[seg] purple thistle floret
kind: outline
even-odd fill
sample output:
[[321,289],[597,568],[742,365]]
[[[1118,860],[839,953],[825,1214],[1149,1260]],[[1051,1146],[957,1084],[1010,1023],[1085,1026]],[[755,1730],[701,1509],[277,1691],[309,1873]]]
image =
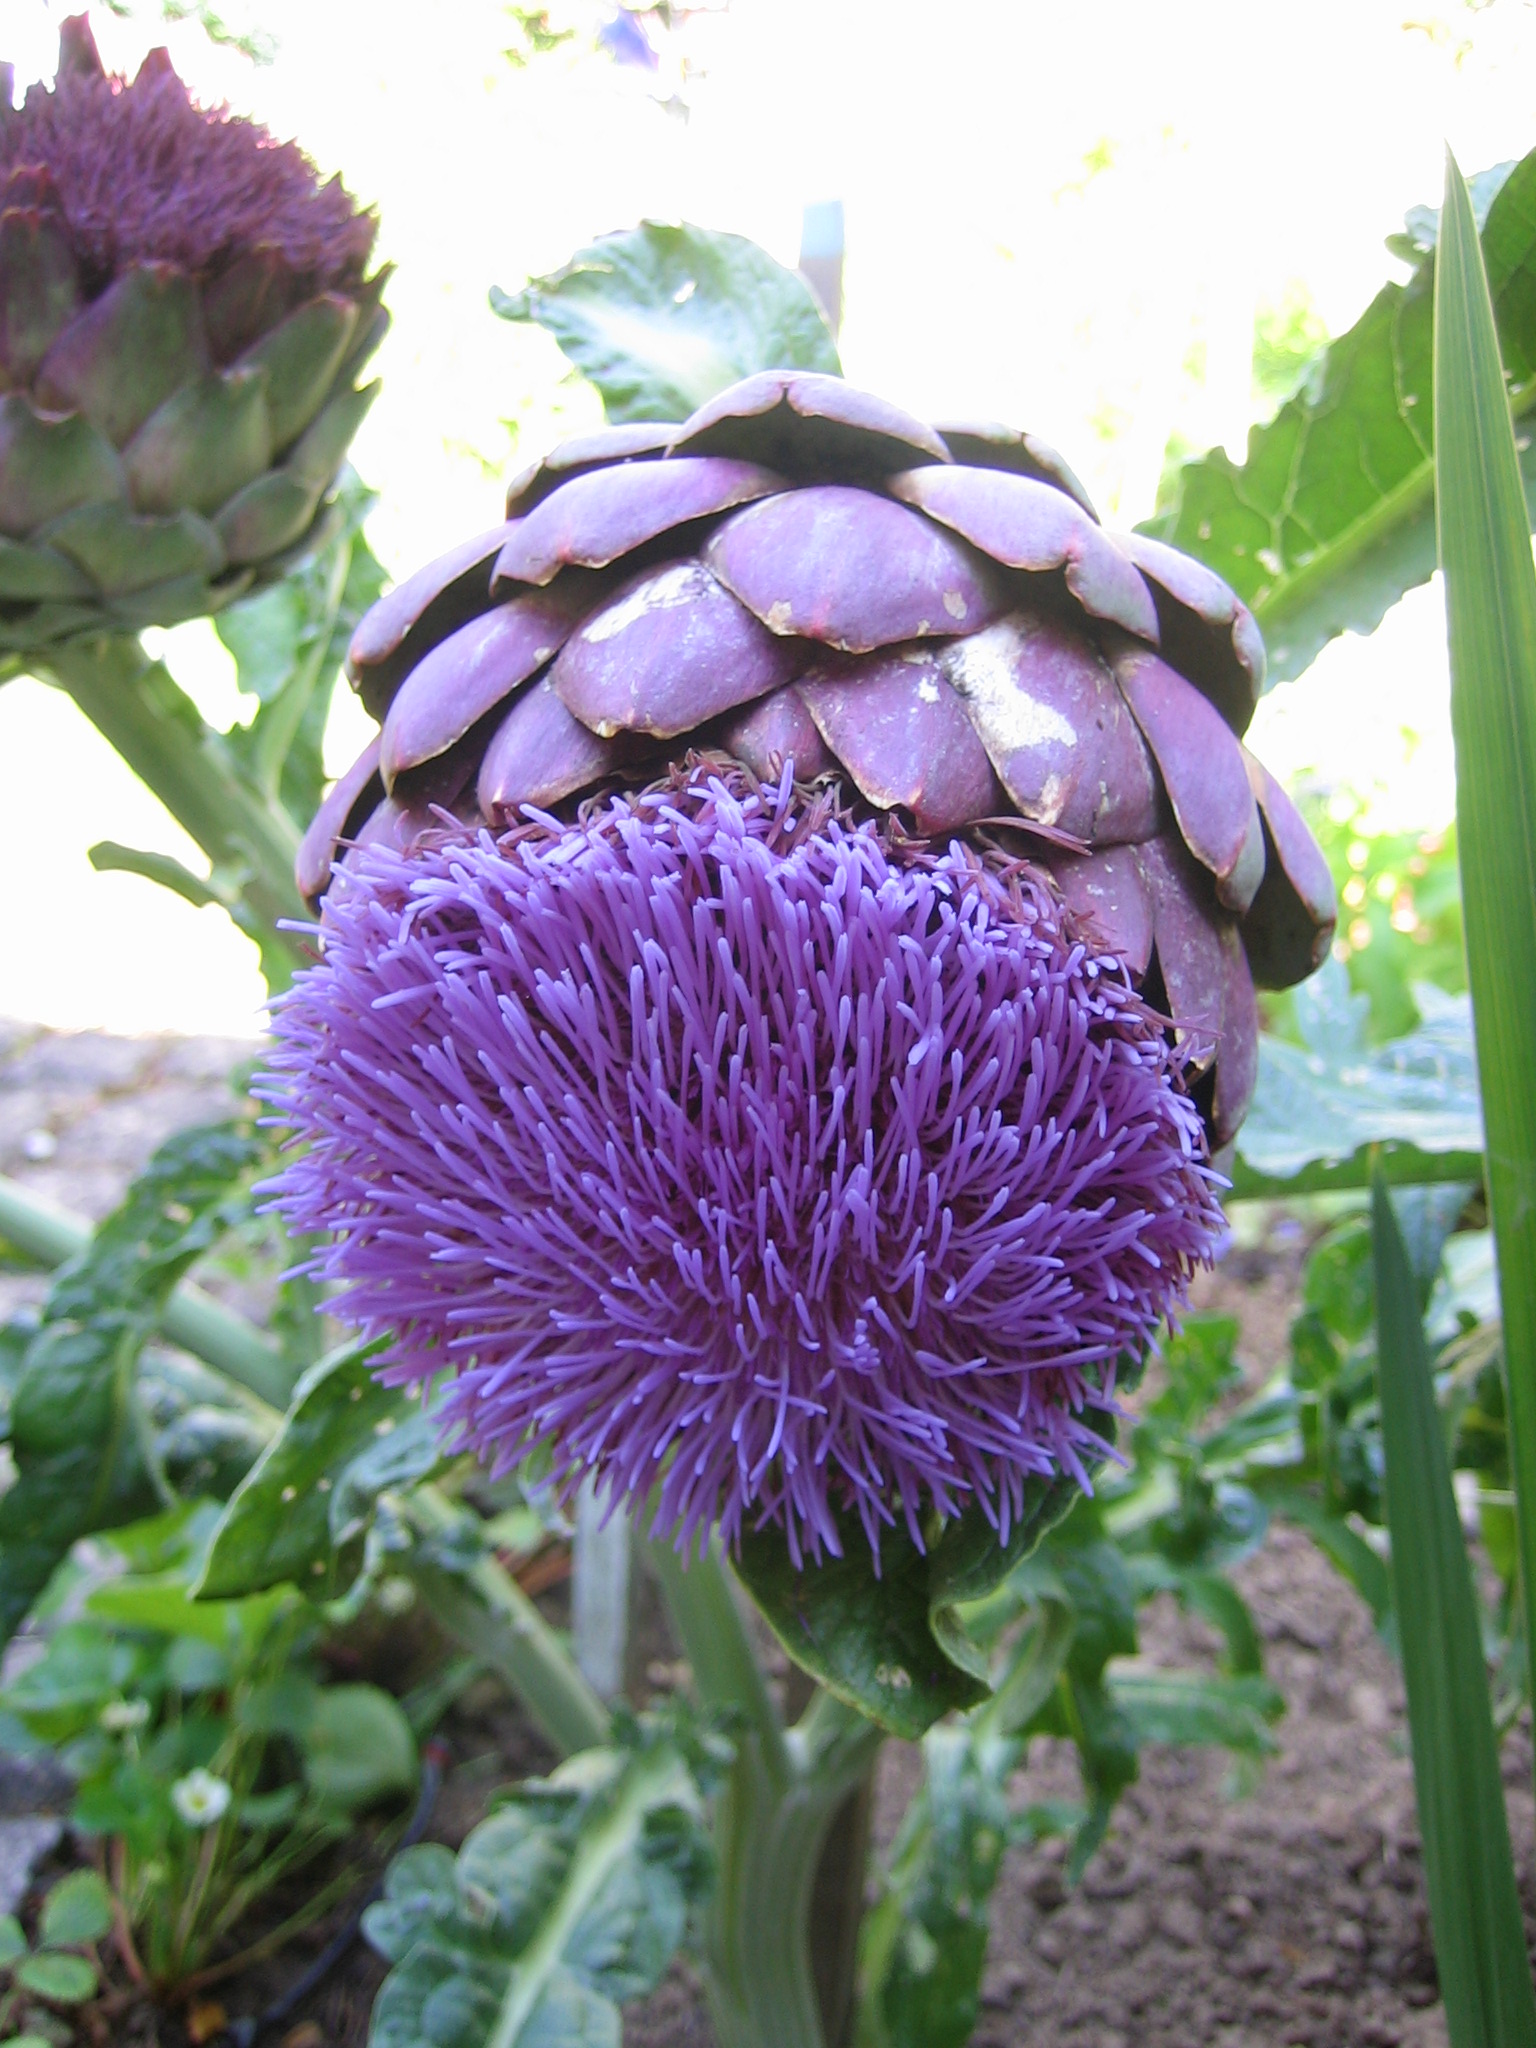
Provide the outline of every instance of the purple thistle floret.
[[84,16],[64,23],[63,60],[52,88],[35,83],[18,109],[0,105],[0,192],[9,204],[36,205],[42,198],[62,214],[92,297],[132,264],[166,261],[207,282],[256,249],[269,249],[302,284],[290,297],[360,287],[378,227],[373,214],[361,211],[336,177],[324,183],[297,144],[277,141],[258,123],[194,102],[163,49],[151,52],[131,82],[104,74]]
[[977,1503],[1004,1535],[1030,1480],[1065,1471],[1084,1485],[1106,1446],[1089,1413],[1113,1409],[1117,1361],[1136,1357],[1212,1252],[1222,1223],[1201,1126],[1163,1027],[1118,964],[1077,940],[1047,879],[1027,864],[960,845],[925,854],[798,792],[697,761],[668,786],[591,805],[575,824],[542,817],[500,838],[447,833],[406,856],[378,845],[357,854],[327,900],[323,959],[280,1003],[265,1095],[296,1146],[271,1195],[293,1229],[331,1234],[314,1270],[339,1284],[333,1312],[394,1344],[384,1376],[399,1384],[452,1373],[443,1414],[500,1475],[540,1448],[568,1488],[588,1469],[612,1497],[655,1498],[655,1522],[683,1545],[706,1529],[782,1524],[794,1559],[841,1549],[835,1512],[855,1511],[877,1553],[881,1526]]

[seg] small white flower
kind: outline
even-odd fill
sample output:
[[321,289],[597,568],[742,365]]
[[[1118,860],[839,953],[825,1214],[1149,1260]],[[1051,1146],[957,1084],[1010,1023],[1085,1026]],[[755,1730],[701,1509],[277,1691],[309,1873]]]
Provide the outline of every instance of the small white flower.
[[396,1618],[408,1612],[416,1602],[416,1589],[414,1583],[404,1576],[395,1575],[384,1578],[379,1585],[376,1597],[380,1608],[387,1617]]
[[232,1794],[230,1785],[204,1768],[197,1768],[171,1786],[171,1798],[179,1816],[190,1828],[201,1829],[213,1825],[221,1819],[230,1805]]
[[149,1702],[141,1698],[109,1700],[101,1709],[98,1717],[100,1726],[108,1733],[121,1734],[137,1732],[148,1723],[151,1711]]

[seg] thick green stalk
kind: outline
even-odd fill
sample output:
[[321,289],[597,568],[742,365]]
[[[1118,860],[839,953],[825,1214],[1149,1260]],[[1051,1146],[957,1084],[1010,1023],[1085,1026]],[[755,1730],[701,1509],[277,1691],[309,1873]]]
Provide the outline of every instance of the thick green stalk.
[[[718,1865],[706,1936],[710,2000],[718,2048],[835,2048],[824,2025],[812,1946],[812,1901],[827,1835],[849,1796],[869,1777],[882,1732],[850,1706],[819,1692],[796,1728],[784,1730],[757,1662],[732,1583],[716,1553],[682,1562],[664,1541],[648,1546],[700,1696],[708,1706],[734,1709],[744,1721],[732,1770],[716,1801],[714,1827]],[[838,1886],[840,1907],[850,1909],[848,1887]],[[862,1887],[854,1885],[853,1911]]]
[[1536,649],[1536,575],[1501,358],[1471,204],[1453,160],[1448,165],[1437,262],[1435,305],[1435,441],[1439,551],[1445,577],[1464,923],[1485,1129],[1487,1187],[1499,1269],[1512,1479],[1516,1498],[1526,1641],[1536,1644],[1536,1085]]
[[495,1559],[483,1551],[460,1562],[443,1555],[443,1538],[450,1544],[461,1531],[466,1517],[433,1486],[423,1485],[410,1494],[408,1511],[428,1540],[405,1564],[434,1617],[462,1647],[504,1678],[546,1738],[564,1755],[605,1743],[611,1734],[609,1715],[531,1599]]
[[[160,1315],[159,1327],[166,1337],[281,1412],[288,1404],[295,1376],[279,1350],[241,1315],[222,1306],[193,1282],[183,1280],[175,1289]],[[88,1223],[40,1201],[10,1179],[0,1175],[0,1238],[44,1266],[57,1267],[83,1250],[93,1234]]]
[[242,920],[268,956],[275,945],[295,964],[303,957],[297,941],[276,931],[280,920],[307,916],[292,875],[298,836],[293,822],[274,800],[265,800],[236,773],[219,741],[161,663],[152,661],[133,638],[102,636],[64,642],[36,657],[37,673],[67,692],[125,762],[160,799],[216,867],[241,874]]

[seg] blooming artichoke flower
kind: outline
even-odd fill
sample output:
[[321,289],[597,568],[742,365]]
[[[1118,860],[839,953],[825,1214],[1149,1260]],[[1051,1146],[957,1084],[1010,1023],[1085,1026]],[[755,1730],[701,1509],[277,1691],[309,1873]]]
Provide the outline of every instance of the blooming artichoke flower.
[[356,387],[356,376],[388,324],[379,301],[385,273],[365,276],[377,225],[334,180],[324,185],[295,144],[277,144],[258,124],[195,105],[162,49],[149,54],[133,82],[105,75],[84,15],[65,22],[53,89],[32,86],[20,108],[0,102],[0,651],[36,649],[87,630],[133,631],[218,610],[311,540],[346,449],[378,386]]
[[1005,1538],[1033,1483],[1090,1476],[1121,1371],[1180,1302],[1221,1228],[1209,1147],[1233,1136],[1254,1086],[1256,983],[1296,981],[1322,959],[1335,915],[1328,870],[1290,801],[1240,744],[1263,674],[1253,619],[1214,574],[1160,544],[1105,534],[1071,472],[1034,438],[987,426],[934,430],[828,376],[773,371],[732,386],[681,426],[624,426],[567,443],[512,484],[507,521],[400,584],[358,627],[349,669],[381,732],[326,800],[300,852],[299,885],[323,906],[320,962],[279,1006],[268,1098],[301,1143],[273,1191],[294,1226],[331,1233],[317,1267],[340,1283],[334,1311],[392,1342],[391,1377],[450,1376],[445,1413],[502,1471],[538,1449],[569,1485],[584,1469],[679,1533],[782,1525],[794,1557],[839,1550],[849,1514],[867,1531],[979,1507]]

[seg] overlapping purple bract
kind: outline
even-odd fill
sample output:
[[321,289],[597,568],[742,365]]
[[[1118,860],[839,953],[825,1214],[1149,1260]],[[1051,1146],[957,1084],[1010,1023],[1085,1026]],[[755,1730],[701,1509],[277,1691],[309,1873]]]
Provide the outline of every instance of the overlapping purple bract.
[[1118,965],[1077,943],[1038,871],[960,846],[921,856],[799,794],[698,763],[670,786],[595,804],[579,822],[365,853],[328,901],[323,959],[281,1003],[266,1099],[301,1142],[271,1192],[294,1230],[332,1233],[316,1269],[342,1284],[333,1311],[394,1343],[387,1375],[404,1382],[452,1370],[446,1415],[500,1473],[541,1445],[570,1484],[587,1467],[612,1494],[658,1496],[657,1525],[678,1535],[780,1522],[796,1559],[840,1547],[832,1509],[854,1509],[876,1548],[882,1524],[976,1501],[1005,1530],[1031,1476],[1064,1471],[1082,1480],[1105,1446],[1088,1413],[1112,1406],[1116,1360],[1137,1353],[1211,1252],[1221,1222],[1200,1124],[1161,1028]]

